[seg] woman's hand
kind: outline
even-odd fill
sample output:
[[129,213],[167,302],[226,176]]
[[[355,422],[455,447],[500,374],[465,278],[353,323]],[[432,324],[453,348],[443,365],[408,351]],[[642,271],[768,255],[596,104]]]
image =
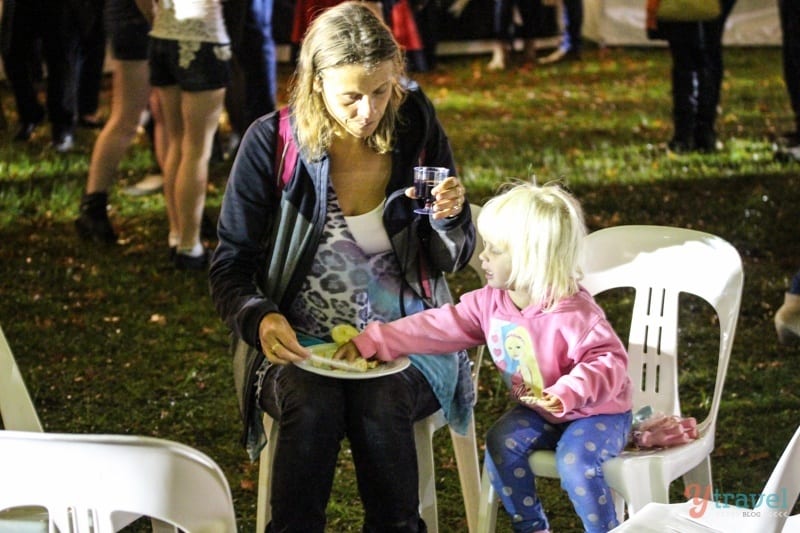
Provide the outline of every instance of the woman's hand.
[[259,325],[259,338],[262,349],[268,361],[272,363],[284,365],[305,360],[310,354],[307,349],[300,345],[293,329],[283,315],[278,313],[269,313],[263,317]]
[[[432,191],[436,199],[433,205],[434,213],[431,218],[438,219],[454,217],[460,214],[466,201],[466,190],[457,177],[451,176],[432,189]],[[413,186],[405,190],[405,195],[411,198],[416,198]]]

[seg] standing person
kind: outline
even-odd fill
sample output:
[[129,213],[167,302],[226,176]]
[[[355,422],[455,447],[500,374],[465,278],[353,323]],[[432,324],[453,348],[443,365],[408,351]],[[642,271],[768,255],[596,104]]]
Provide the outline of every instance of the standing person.
[[539,64],[549,64],[565,60],[581,60],[583,13],[583,0],[562,0],[562,16],[564,31],[561,44],[555,51],[539,60]]
[[[109,119],[96,139],[91,158],[85,193],[81,200],[79,217],[75,222],[76,230],[81,238],[109,244],[117,242],[117,235],[109,219],[107,211],[109,191],[116,181],[119,164],[137,133],[142,112],[147,109],[151,88],[149,82],[149,68],[147,58],[149,23],[137,6],[134,0],[107,0],[104,15],[112,59],[112,84],[111,111]],[[160,163],[164,150],[158,142],[153,142],[157,158]],[[161,134],[156,134],[153,139],[159,139]]]
[[[37,126],[47,118],[51,127],[51,146],[56,152],[63,153],[70,152],[75,147],[74,132],[76,120],[76,65],[79,35],[75,28],[77,16],[71,5],[63,0],[5,0],[2,13],[3,41],[2,57],[5,72],[13,93],[19,118],[18,130],[14,137],[16,142],[26,142],[30,140]],[[36,86],[41,65],[35,64],[39,56],[33,52],[40,46],[47,72],[46,88],[46,107],[39,102]]]
[[[787,145],[784,152],[792,158],[800,162],[800,3],[793,0],[778,0],[778,4],[782,33],[782,45],[784,78],[789,95],[795,123],[794,131],[785,136]],[[784,302],[775,314],[774,319],[775,326],[780,342],[785,343],[800,341],[800,269],[791,280],[789,290],[785,293]]]
[[103,127],[103,121],[98,114],[99,106],[99,99],[103,77],[103,70],[106,54],[106,36],[104,26],[104,12],[106,0],[70,0],[77,14],[78,25],[76,29],[79,34],[79,45],[76,57],[76,100],[77,126],[92,129],[99,129]]
[[[536,16],[537,10],[541,5],[540,1],[522,0],[494,0],[493,25],[493,33],[494,41],[492,45],[492,56],[487,66],[487,70],[505,70],[510,60],[514,39],[518,37],[524,39],[525,45],[524,56],[529,60],[534,60],[536,55]],[[516,8],[523,24],[517,29],[514,20],[514,12]]]
[[234,155],[245,129],[256,119],[275,110],[277,93],[277,68],[276,49],[272,31],[272,24],[274,0],[228,0],[223,5],[226,24],[231,41],[233,56],[231,64],[232,75],[230,87],[226,93],[225,105],[231,124],[231,134],[226,151],[228,155]]
[[779,14],[782,32],[782,51],[784,80],[787,88],[794,117],[794,130],[785,135],[786,146],[785,153],[794,160],[800,161],[800,2],[789,0],[778,0]]
[[672,112],[674,127],[673,137],[667,145],[670,150],[677,153],[684,153],[693,151],[712,152],[717,149],[717,139],[715,127],[723,75],[723,36],[725,23],[737,0],[721,0],[722,13],[713,20],[702,22],[671,22],[655,19],[655,28],[648,27],[648,36],[667,40],[672,60]]
[[153,9],[153,14],[149,58],[151,84],[154,88],[163,114],[167,151],[164,162],[164,193],[169,224],[168,242],[176,269],[205,270],[208,263],[208,253],[200,239],[200,231],[205,201],[209,162],[213,141],[223,106],[225,90],[230,78],[229,69],[231,50],[222,12],[221,0],[155,0],[151,6],[147,0],[136,0],[144,10]]
[[281,129],[277,112],[255,121],[245,135],[233,164],[218,223],[219,242],[210,266],[211,295],[220,314],[233,333],[235,378],[246,429],[245,441],[254,460],[265,440],[260,421],[265,410],[280,427],[272,470],[270,531],[322,533],[342,438],[349,440],[364,510],[364,532],[425,532],[418,510],[418,478],[413,423],[441,409],[454,429],[464,432],[468,424],[474,395],[465,351],[438,358],[414,357],[407,370],[377,379],[344,380],[317,375],[292,364],[309,357],[304,345],[329,340],[333,326],[346,323],[361,328],[370,320],[388,320],[452,301],[443,273],[456,271],[467,264],[474,247],[474,231],[463,185],[452,174],[436,189],[435,215],[425,217],[413,212],[418,203],[405,194],[413,182],[413,166],[423,163],[456,171],[450,145],[429,99],[405,78],[403,53],[386,25],[363,2],[344,2],[317,16],[306,33],[290,91],[289,124],[300,155],[289,180],[284,185],[275,153]]
[[559,187],[521,184],[487,202],[478,216],[477,228],[486,245],[480,256],[488,285],[462,296],[458,304],[430,310],[388,324],[372,323],[334,356],[353,360],[360,356],[390,361],[411,350],[440,354],[486,344],[516,404],[490,427],[486,440],[486,463],[492,484],[512,520],[515,533],[549,532],[548,520],[536,492],[535,479],[527,458],[534,450],[554,450],[561,482],[583,523],[584,530],[591,533],[607,532],[618,524],[611,491],[603,476],[602,463],[618,455],[625,446],[631,423],[631,386],[627,371],[627,351],[591,295],[579,285],[579,263],[585,231],[582,212],[576,200]]

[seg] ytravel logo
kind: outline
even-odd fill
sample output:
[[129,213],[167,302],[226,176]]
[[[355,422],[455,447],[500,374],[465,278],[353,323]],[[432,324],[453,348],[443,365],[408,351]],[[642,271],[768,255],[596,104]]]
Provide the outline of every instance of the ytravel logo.
[[693,503],[688,514],[693,518],[701,518],[705,513],[710,505],[718,509],[723,509],[737,507],[744,517],[759,517],[766,513],[773,515],[789,515],[791,508],[789,504],[787,490],[784,488],[775,493],[733,493],[716,491],[712,492],[710,486],[702,486],[695,483],[687,486],[684,492],[685,497]]

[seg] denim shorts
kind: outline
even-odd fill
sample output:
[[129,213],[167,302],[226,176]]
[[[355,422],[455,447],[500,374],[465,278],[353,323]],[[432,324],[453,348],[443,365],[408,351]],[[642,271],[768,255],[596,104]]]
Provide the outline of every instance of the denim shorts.
[[182,91],[195,92],[219,89],[227,86],[230,78],[229,66],[231,57],[231,48],[229,44],[222,44],[193,41],[181,41],[155,38],[151,37],[149,46],[150,78],[153,87],[178,85]]
[[114,58],[120,60],[143,61],[148,59],[148,46],[150,26],[144,16],[140,11],[133,0],[107,0],[104,15],[105,30],[110,42],[111,52]]

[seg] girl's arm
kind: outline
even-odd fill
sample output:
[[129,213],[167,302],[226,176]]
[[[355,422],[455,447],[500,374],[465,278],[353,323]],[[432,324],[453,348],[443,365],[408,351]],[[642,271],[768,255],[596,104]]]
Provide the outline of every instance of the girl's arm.
[[356,354],[353,348],[364,358],[374,357],[383,361],[390,361],[408,353],[431,354],[449,353],[479,345],[485,342],[485,338],[475,299],[470,296],[477,291],[463,295],[461,302],[455,305],[447,304],[441,307],[420,312],[389,323],[374,322],[369,324],[364,331],[352,340],[352,345],[338,352],[336,357],[353,359]]
[[559,399],[563,407],[562,416],[576,409],[586,408],[618,400],[622,394],[626,394],[629,387],[629,379],[627,371],[628,356],[624,346],[608,322],[603,319],[596,323],[573,349],[569,357],[576,361],[571,371],[560,378],[551,386],[546,388],[543,392]]

